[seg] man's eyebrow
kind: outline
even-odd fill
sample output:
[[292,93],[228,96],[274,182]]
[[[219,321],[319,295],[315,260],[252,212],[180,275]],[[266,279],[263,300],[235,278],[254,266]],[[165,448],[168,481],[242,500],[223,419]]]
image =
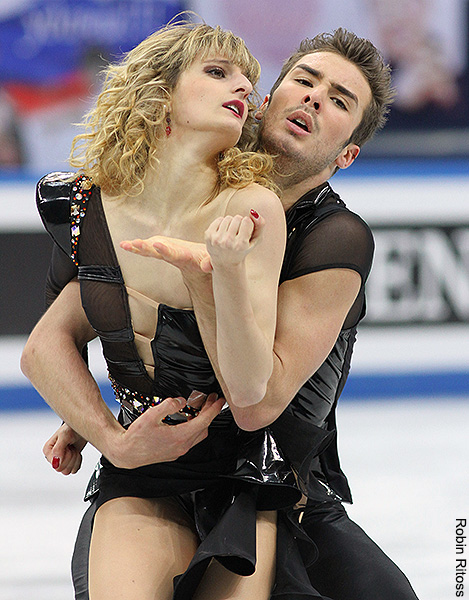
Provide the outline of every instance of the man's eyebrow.
[[[339,83],[331,82],[332,87],[345,96],[349,97],[353,101],[358,105],[358,97],[351,91]],[[323,78],[323,73],[305,64],[299,64],[294,68],[299,68],[305,71],[314,77],[321,79]]]

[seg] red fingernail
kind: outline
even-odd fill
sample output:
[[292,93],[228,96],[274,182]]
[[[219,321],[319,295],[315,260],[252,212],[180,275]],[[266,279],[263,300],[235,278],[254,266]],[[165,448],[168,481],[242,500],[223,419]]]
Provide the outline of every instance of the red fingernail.
[[56,469],[59,467],[60,461],[59,457],[55,456],[54,456],[51,463],[53,468]]
[[252,216],[256,219],[260,218],[259,217],[259,214],[253,209],[251,209],[250,212]]

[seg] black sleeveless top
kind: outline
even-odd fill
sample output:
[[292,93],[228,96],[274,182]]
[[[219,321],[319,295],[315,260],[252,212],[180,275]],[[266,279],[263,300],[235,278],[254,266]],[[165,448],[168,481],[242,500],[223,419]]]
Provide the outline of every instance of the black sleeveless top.
[[[72,173],[52,173],[41,180],[37,187],[38,209],[46,228],[56,242],[47,279],[47,301],[52,302],[71,279],[78,277],[83,308],[91,325],[100,338],[111,381],[125,393],[148,399],[180,396],[187,397],[195,390],[207,394],[221,391],[201,338],[194,312],[159,304],[155,335],[151,342],[155,368],[154,380],[149,374],[137,351],[132,325],[127,291],[107,225],[98,187],[90,186],[86,177],[76,178]],[[180,494],[219,483],[220,477],[230,477],[259,484],[265,491],[258,494],[259,506],[273,509],[289,505],[301,497],[287,462],[278,459],[278,449],[270,431],[246,432],[238,428],[227,408],[215,418],[209,429],[209,436],[175,461],[133,469],[118,469],[103,457],[99,483],[99,502],[121,495],[136,495],[150,497]],[[132,411],[121,398],[119,421],[126,428],[142,411]],[[93,479],[88,497],[97,490],[97,482]]]
[[[158,305],[157,327],[151,344],[155,368],[155,378],[150,377],[136,349],[128,298],[128,293],[114,249],[105,217],[98,188],[93,185],[87,193],[86,204],[82,207],[84,191],[78,183],[70,183],[71,173],[53,173],[41,180],[37,189],[38,208],[46,227],[57,243],[54,248],[46,285],[46,303],[50,304],[72,278],[77,277],[80,283],[82,304],[88,320],[100,339],[110,375],[122,385],[147,396],[188,396],[194,389],[205,393],[222,392],[203,345],[193,311],[174,308],[163,304]],[[69,206],[71,215],[81,208],[82,216],[78,223],[65,214]]]

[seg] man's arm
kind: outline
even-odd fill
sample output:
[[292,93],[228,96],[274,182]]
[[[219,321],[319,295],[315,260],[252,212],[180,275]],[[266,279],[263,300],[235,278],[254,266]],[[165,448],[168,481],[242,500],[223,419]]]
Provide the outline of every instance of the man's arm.
[[[283,283],[279,288],[277,322],[273,352],[274,364],[272,375],[268,383],[266,394],[261,402],[248,408],[231,407],[233,414],[239,426],[244,429],[253,430],[269,425],[281,414],[307,379],[312,376],[325,360],[335,343],[344,321],[360,289],[361,279],[358,273],[350,269],[335,268],[312,273]],[[214,309],[209,297],[210,283],[209,277],[186,272],[184,278],[191,295],[204,344],[216,370]]]
[[183,399],[171,398],[145,412],[126,430],[120,425],[103,400],[98,387],[80,353],[83,346],[95,336],[81,305],[79,284],[75,279],[67,285],[33,330],[24,350],[21,360],[21,369],[57,414],[76,432],[100,451],[116,466],[131,468],[153,463],[173,460],[185,453],[194,445],[206,437],[208,425],[221,409],[222,401],[216,401],[213,397],[207,402],[197,418],[177,426],[167,426],[160,421],[167,415],[177,412],[185,403]]
[[[335,343],[348,313],[360,289],[361,278],[357,271],[343,268],[333,268],[311,273],[285,282],[280,286],[278,296],[277,323],[273,349],[273,369],[264,398],[258,404],[245,408],[231,406],[233,414],[240,427],[251,431],[270,424],[281,414],[307,379],[312,376],[325,360]],[[146,256],[167,261],[180,269],[189,292],[204,345],[220,384],[224,387],[217,356],[217,345],[216,318],[209,258],[204,245],[162,237],[163,243],[157,243],[154,248],[150,243],[140,242],[132,249],[132,243],[127,243],[127,249]]]

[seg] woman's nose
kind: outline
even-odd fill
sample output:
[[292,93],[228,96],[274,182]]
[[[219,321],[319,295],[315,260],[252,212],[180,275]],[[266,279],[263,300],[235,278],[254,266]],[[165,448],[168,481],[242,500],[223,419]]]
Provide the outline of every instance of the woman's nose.
[[243,75],[242,75],[236,83],[235,88],[235,92],[240,92],[243,94],[243,98],[245,98],[249,96],[253,89],[253,87],[251,83],[248,78]]

